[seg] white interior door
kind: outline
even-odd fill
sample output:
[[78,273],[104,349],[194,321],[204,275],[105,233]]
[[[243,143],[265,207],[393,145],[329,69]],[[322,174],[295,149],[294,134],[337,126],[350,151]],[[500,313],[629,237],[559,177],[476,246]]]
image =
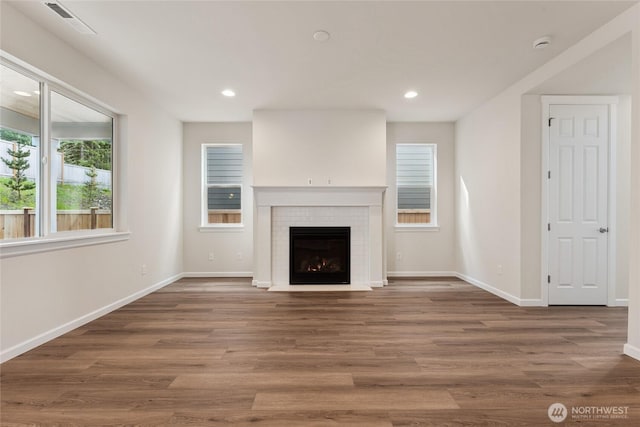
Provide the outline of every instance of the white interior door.
[[564,305],[607,305],[608,249],[608,168],[609,136],[608,105],[550,105],[549,146],[549,252],[549,304]]

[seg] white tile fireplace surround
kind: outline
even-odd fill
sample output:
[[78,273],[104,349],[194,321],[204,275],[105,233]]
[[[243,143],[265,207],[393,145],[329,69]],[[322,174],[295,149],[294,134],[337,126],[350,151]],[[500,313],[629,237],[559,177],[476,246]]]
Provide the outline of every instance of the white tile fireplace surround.
[[[386,276],[383,253],[383,197],[386,187],[355,187],[321,186],[289,187],[254,186],[256,217],[254,232],[254,286],[268,288],[278,285],[289,285],[289,226],[343,226],[351,228],[351,285],[378,287],[386,286]],[[316,285],[304,285],[311,287]]]

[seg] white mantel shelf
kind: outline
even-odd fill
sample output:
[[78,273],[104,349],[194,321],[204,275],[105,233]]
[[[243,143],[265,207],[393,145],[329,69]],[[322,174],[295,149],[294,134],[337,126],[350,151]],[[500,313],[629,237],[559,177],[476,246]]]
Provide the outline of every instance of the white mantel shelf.
[[387,190],[387,186],[316,186],[310,185],[308,186],[253,186],[254,194],[256,201],[256,206],[382,206],[382,199],[381,195]]
[[[295,214],[291,217],[292,207],[297,207],[305,211],[304,221],[321,211],[322,221],[348,222],[353,221],[353,209],[357,209],[362,220],[353,224],[361,230],[360,244],[367,245],[361,252],[363,257],[358,258],[359,264],[354,267],[352,254],[352,284],[375,287],[386,286],[386,267],[384,262],[383,215],[383,203],[386,186],[340,186],[336,185],[280,186],[253,186],[256,210],[256,217],[254,231],[254,286],[265,288],[288,285],[283,282],[281,271],[285,256],[274,250],[274,243],[276,238],[282,239],[281,232],[274,228],[274,218],[280,224],[285,226],[289,224],[298,225]],[[284,219],[278,215],[274,217],[274,212],[281,213],[282,208],[288,211]],[[354,276],[356,270],[361,272]],[[336,208],[329,211],[325,208]]]
[[284,191],[293,190],[293,191],[300,190],[310,190],[319,189],[317,190],[328,189],[342,190],[353,191],[383,191],[387,189],[387,186],[350,186],[328,185],[317,185],[295,186],[278,186],[256,185],[252,185],[252,188],[260,190],[286,190]]

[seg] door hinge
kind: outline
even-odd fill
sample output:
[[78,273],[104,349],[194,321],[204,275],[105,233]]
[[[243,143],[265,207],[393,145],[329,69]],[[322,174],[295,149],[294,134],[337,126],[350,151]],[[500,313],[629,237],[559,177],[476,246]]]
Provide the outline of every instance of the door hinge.
[[548,179],[551,179],[551,172],[549,169],[548,174]]
[[548,223],[548,231],[550,231],[551,230],[550,223]]
[[547,283],[550,283],[551,282],[551,278],[549,274],[547,278]]
[[548,120],[548,127],[551,127],[551,122],[554,118],[553,117],[549,117]]

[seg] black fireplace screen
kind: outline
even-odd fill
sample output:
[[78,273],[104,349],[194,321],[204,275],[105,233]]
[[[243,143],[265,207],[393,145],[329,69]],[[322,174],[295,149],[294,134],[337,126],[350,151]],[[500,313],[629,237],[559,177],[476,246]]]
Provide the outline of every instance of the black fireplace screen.
[[350,227],[290,227],[290,284],[350,284]]

